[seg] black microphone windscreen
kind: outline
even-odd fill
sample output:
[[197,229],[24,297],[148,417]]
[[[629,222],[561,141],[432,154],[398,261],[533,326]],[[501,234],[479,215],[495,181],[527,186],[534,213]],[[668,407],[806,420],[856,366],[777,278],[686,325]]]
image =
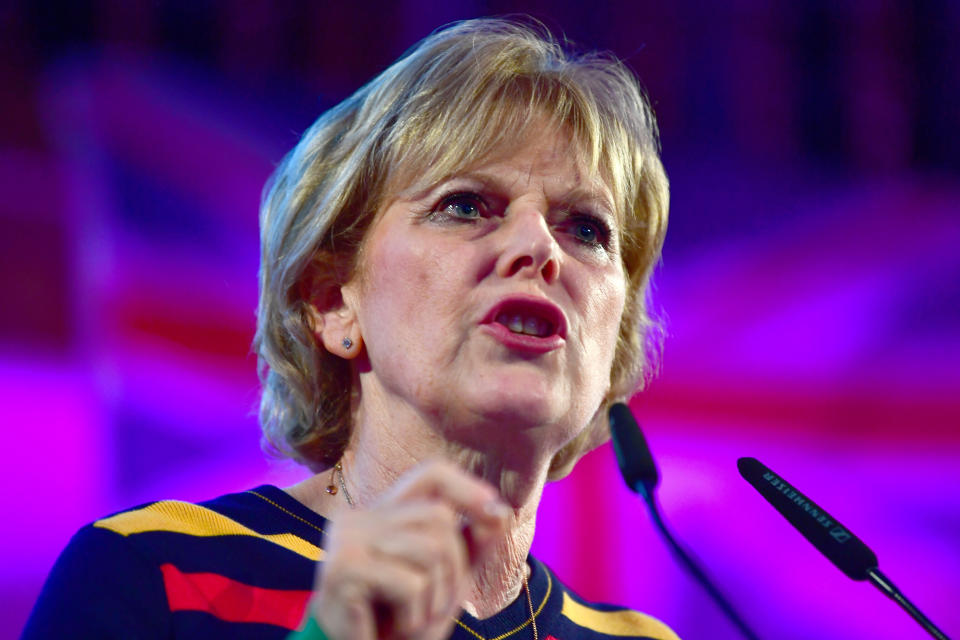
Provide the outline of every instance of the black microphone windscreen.
[[639,494],[643,488],[648,494],[658,483],[659,475],[650,450],[641,431],[628,406],[622,403],[616,403],[610,407],[608,415],[613,445],[621,472],[628,486]]
[[856,580],[867,580],[870,569],[876,569],[878,565],[877,556],[866,545],[821,508],[755,458],[745,457],[737,460],[737,467],[743,477],[810,542],[846,575]]

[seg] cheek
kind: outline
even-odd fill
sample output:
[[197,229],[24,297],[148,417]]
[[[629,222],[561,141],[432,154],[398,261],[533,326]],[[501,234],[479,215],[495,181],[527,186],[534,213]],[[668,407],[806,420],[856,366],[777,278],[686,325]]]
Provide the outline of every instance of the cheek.
[[609,389],[614,359],[618,342],[620,324],[625,304],[625,287],[621,278],[609,276],[604,278],[594,278],[590,280],[592,285],[584,297],[585,303],[581,336],[582,349],[579,362],[573,363],[576,369],[574,376],[579,393],[575,402],[582,415],[582,424],[586,424],[594,414]]
[[361,328],[375,329],[379,334],[387,333],[391,340],[406,342],[421,340],[424,334],[438,340],[435,324],[445,321],[448,308],[463,295],[456,291],[455,264],[450,263],[456,256],[446,256],[436,248],[408,237],[394,237],[378,243],[371,248],[367,264],[368,271],[371,275],[362,288]]
[[422,258],[414,248],[394,240],[379,243],[370,248],[367,272],[372,275],[364,282],[363,293],[366,300],[365,310],[369,316],[389,316],[388,310],[393,313],[399,312],[414,305],[418,294],[429,289],[429,271],[424,266]]
[[621,320],[625,305],[625,286],[621,278],[609,278],[603,285],[595,288],[589,298],[588,304],[592,312],[587,315],[589,325],[587,329],[592,335],[592,343],[597,345],[598,356],[606,362],[612,363],[618,337]]

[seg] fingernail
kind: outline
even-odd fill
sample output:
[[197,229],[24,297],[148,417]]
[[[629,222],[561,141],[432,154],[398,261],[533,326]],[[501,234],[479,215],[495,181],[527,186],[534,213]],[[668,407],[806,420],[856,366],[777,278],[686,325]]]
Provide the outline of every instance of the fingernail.
[[485,514],[493,517],[502,519],[510,515],[511,511],[509,507],[505,503],[498,499],[494,499],[485,503],[483,509]]

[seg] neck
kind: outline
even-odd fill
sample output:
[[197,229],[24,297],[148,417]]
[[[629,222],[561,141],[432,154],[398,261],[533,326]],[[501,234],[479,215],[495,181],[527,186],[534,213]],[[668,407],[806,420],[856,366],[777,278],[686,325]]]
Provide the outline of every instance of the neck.
[[[403,475],[424,460],[441,458],[454,463],[498,488],[503,498],[513,511],[507,532],[502,541],[475,570],[470,594],[463,606],[466,611],[477,618],[487,618],[499,612],[519,596],[528,570],[526,559],[533,539],[537,510],[552,455],[546,451],[538,453],[536,445],[523,449],[518,442],[537,442],[535,437],[514,437],[512,443],[502,447],[487,446],[484,452],[440,435],[436,429],[411,429],[411,424],[395,415],[386,421],[365,419],[360,411],[350,442],[341,460],[346,487],[357,508],[373,503]],[[290,493],[321,514],[335,519],[337,511],[348,508],[342,492],[330,496],[324,489],[330,482],[330,472],[324,472],[292,488]],[[510,433],[504,424],[473,425],[489,433]],[[512,451],[513,455],[505,456],[502,451]]]

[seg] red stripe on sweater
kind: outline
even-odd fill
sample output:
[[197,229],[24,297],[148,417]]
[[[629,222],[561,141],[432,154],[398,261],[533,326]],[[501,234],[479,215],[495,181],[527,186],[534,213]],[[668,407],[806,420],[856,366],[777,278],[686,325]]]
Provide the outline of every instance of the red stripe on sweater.
[[248,585],[214,573],[184,573],[172,564],[162,564],[161,567],[170,611],[190,610],[207,612],[226,622],[274,624],[291,630],[298,627],[303,616],[311,591],[269,589]]

